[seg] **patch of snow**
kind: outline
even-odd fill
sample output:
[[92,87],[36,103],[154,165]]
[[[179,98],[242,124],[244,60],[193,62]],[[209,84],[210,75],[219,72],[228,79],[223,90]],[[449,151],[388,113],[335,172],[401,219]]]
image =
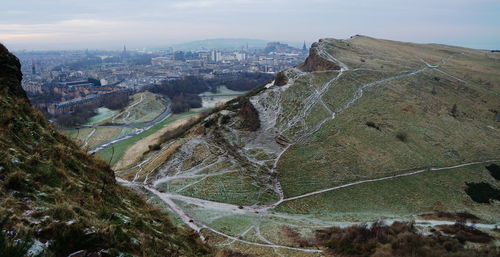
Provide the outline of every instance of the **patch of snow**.
[[35,256],[41,253],[50,246],[49,242],[43,243],[37,240],[34,240],[33,244],[32,244],[27,253],[28,256]]

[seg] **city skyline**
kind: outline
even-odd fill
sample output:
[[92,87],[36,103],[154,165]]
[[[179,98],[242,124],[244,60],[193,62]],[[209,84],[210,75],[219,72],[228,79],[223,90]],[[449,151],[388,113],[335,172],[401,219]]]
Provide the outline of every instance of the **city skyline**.
[[485,49],[500,49],[500,35],[494,31],[500,31],[500,2],[492,0],[445,0],[437,2],[428,0],[416,2],[390,0],[382,1],[338,1],[314,0],[310,1],[256,0],[247,0],[223,1],[219,0],[121,1],[116,0],[104,1],[63,1],[53,0],[45,1],[24,0],[4,3],[0,15],[0,41],[13,50],[24,50],[107,49],[121,48],[125,43],[130,49],[163,47],[190,41],[217,38],[246,38],[288,42],[313,42],[325,37],[344,38],[357,34],[380,38],[423,43],[438,43]]

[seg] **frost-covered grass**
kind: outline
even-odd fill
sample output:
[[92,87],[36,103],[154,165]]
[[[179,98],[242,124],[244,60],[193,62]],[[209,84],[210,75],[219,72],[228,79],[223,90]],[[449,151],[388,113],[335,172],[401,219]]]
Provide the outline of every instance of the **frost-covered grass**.
[[111,110],[105,107],[102,107],[97,109],[97,115],[96,115],[89,119],[89,121],[85,124],[83,125],[93,125],[98,124],[112,117],[116,114],[118,113],[118,111],[112,110]]

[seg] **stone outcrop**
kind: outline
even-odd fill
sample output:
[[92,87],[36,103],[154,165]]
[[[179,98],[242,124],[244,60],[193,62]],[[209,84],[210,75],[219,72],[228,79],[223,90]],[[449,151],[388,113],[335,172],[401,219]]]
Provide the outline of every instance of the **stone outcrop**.
[[317,52],[317,47],[318,47],[317,43],[314,43],[311,48],[310,51],[309,55],[305,61],[299,68],[303,71],[308,72],[319,71],[336,70],[340,70],[340,67],[334,63],[331,62],[321,57]]

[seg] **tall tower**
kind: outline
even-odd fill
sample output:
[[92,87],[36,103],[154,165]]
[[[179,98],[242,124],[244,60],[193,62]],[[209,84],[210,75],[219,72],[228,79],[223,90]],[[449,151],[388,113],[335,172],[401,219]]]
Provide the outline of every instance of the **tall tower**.
[[127,50],[125,45],[124,44],[123,50],[121,56],[122,60],[127,59],[128,57],[128,55]]
[[302,50],[305,51],[303,52],[307,51],[307,49],[305,41],[304,42]]
[[32,70],[32,74],[35,75],[36,75],[36,67],[35,62],[36,61],[32,60],[32,68],[31,66]]

